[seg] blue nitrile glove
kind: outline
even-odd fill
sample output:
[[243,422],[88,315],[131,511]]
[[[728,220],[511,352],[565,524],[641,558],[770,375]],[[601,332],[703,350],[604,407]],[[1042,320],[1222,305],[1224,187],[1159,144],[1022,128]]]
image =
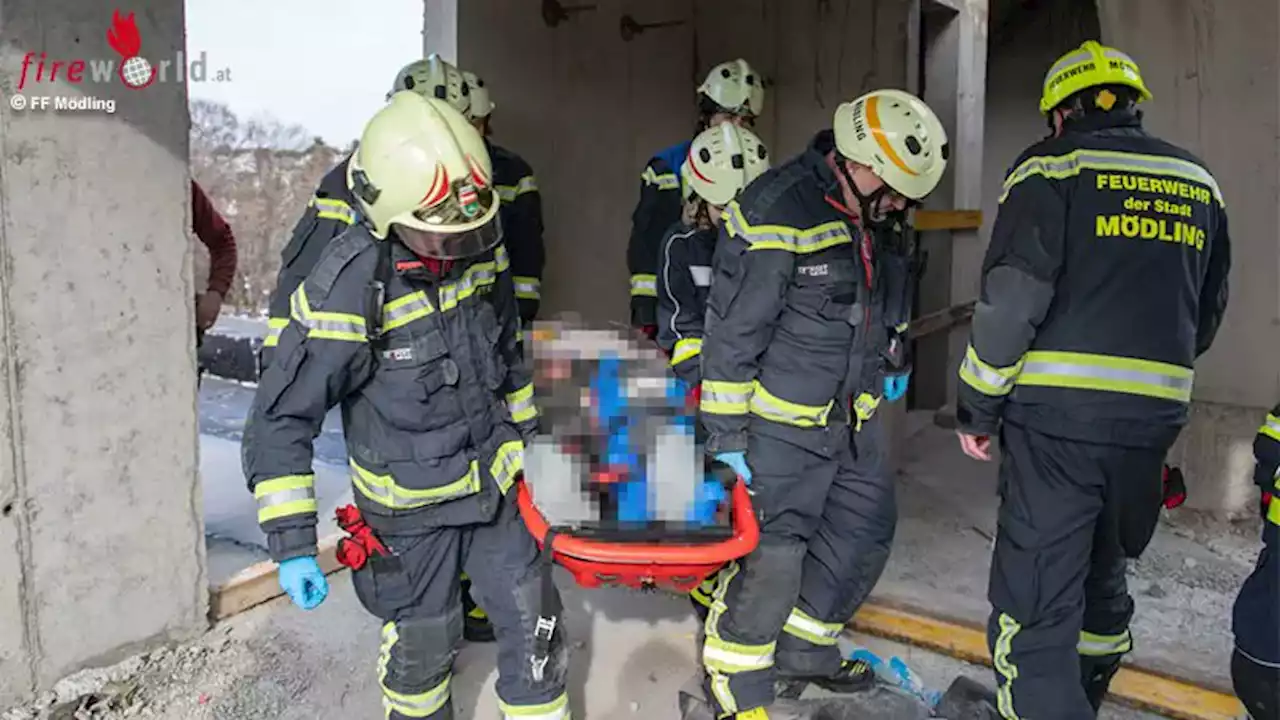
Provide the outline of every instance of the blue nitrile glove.
[[733,451],[731,452],[723,452],[715,455],[714,459],[732,468],[745,484],[750,485],[752,478],[752,473],[746,461],[744,451]]
[[897,401],[905,395],[909,385],[911,371],[900,374],[886,374],[884,378],[883,391],[884,399],[891,403]]
[[327,581],[314,556],[306,556],[287,559],[279,564],[278,576],[281,588],[300,609],[310,610],[320,605],[327,596],[328,590]]

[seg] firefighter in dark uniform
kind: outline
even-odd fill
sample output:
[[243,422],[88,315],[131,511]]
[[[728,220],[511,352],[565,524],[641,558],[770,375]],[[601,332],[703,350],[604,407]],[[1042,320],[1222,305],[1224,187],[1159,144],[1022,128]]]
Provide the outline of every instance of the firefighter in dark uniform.
[[1125,583],[1126,558],[1137,558],[1152,538],[1161,505],[1163,458],[1187,419],[1195,358],[1210,347],[1225,309],[1230,249],[1222,194],[1212,175],[1193,155],[1144,131],[1136,104],[1150,98],[1135,62],[1123,53],[1090,40],[1057,61],[1047,73],[1040,105],[1053,134],[1022,153],[1006,177],[988,252],[969,345],[961,365],[957,417],[962,448],[972,458],[990,460],[990,437],[998,431],[1002,450],[999,474],[1001,501],[989,590],[993,609],[987,633],[997,674],[999,710],[1006,718],[1078,718],[1094,716],[1123,657],[1133,646],[1128,627],[1134,606]]
[[1260,506],[1264,521],[1262,533],[1263,546],[1254,570],[1244,583],[1234,605],[1233,620],[1235,648],[1231,662],[1231,672],[1235,691],[1253,720],[1280,720],[1280,553],[1280,490],[1280,404],[1267,415],[1254,440],[1255,468],[1254,478],[1261,491]]
[[349,164],[349,184],[362,220],[328,245],[310,276],[294,291],[290,324],[282,331],[276,357],[262,378],[244,435],[244,467],[284,590],[305,610],[320,604],[328,590],[316,560],[316,517],[311,444],[331,406],[341,405],[356,505],[389,554],[376,554],[352,576],[357,596],[368,611],[384,622],[378,674],[390,720],[453,718],[448,681],[463,627],[458,577],[465,570],[481,603],[492,610],[498,649],[497,693],[504,718],[569,718],[564,679],[568,652],[560,626],[560,600],[550,579],[550,570],[521,520],[510,491],[522,467],[523,441],[537,431],[530,375],[517,346],[519,325],[508,256],[503,247],[491,166],[481,138],[465,117],[443,101],[399,91],[367,126]]
[[[349,156],[325,176],[293,231],[291,239],[283,251],[277,283],[269,301],[269,331],[261,351],[261,368],[269,364],[282,331],[289,321],[292,294],[314,267],[326,246],[359,220],[358,206],[346,184]],[[426,97],[443,99],[464,115],[470,112],[469,89],[461,72],[434,54],[425,59],[411,62],[398,72],[388,97],[400,90],[411,90]],[[473,601],[468,580],[464,574],[462,596],[466,612],[464,636],[470,642],[491,642],[494,637],[493,629],[485,614]],[[495,161],[495,179],[502,180]]]
[[504,243],[509,251],[522,324],[527,327],[537,316],[541,301],[541,284],[545,263],[541,198],[536,178],[530,165],[519,155],[492,142],[490,119],[494,106],[489,89],[483,80],[471,72],[462,71],[469,90],[469,105],[468,116],[484,138],[493,163],[495,180],[501,200],[500,215],[504,231]]
[[870,228],[899,221],[902,211],[934,190],[946,168],[946,136],[935,114],[918,98],[897,90],[878,90],[838,107],[832,129],[819,133],[801,156],[763,174],[726,208],[714,261],[702,350],[701,418],[709,433],[707,452],[749,481],[760,518],[760,544],[749,556],[724,568],[714,584],[702,648],[706,692],[721,717],[768,718],[766,707],[775,701],[774,678],[811,682],[840,693],[864,689],[874,681],[867,664],[843,659],[837,643],[845,624],[868,595],[884,568],[897,519],[893,485],[879,457],[879,417],[872,415],[884,367],[874,351],[888,346],[888,334],[903,323],[903,298],[889,298],[885,275],[899,265],[877,255]]
[[[632,214],[632,227],[627,253],[630,281],[631,324],[653,339],[657,332],[657,313],[656,266],[665,232],[681,219],[683,199],[686,195],[679,171],[687,156],[691,141],[685,140],[655,154],[646,165],[641,177],[640,198]],[[765,97],[764,80],[745,60],[740,59],[722,63],[711,69],[698,91],[698,132],[725,122],[750,127],[762,111]]]
[[681,167],[682,182],[686,190],[681,219],[666,231],[657,267],[658,309],[657,342],[669,357],[673,372],[691,388],[697,388],[701,380],[701,353],[707,294],[710,290],[712,264],[720,219],[725,206],[753,180],[769,168],[769,157],[764,143],[750,130],[726,123],[703,131],[693,141],[687,157]]

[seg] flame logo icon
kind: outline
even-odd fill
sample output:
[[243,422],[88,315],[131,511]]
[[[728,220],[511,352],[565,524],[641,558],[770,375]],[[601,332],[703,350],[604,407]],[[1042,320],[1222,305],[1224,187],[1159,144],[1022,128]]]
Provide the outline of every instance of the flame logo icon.
[[156,70],[147,60],[139,55],[141,41],[132,12],[123,18],[117,8],[113,12],[112,23],[106,34],[108,44],[123,58],[117,72],[123,84],[132,89],[139,89],[149,86],[155,80]]

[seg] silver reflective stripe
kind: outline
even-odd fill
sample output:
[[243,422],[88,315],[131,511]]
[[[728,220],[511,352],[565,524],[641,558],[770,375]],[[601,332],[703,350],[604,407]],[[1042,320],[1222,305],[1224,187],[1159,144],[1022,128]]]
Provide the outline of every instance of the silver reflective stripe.
[[1099,171],[1132,171],[1150,174],[1176,177],[1204,184],[1220,204],[1224,203],[1221,191],[1214,177],[1204,168],[1196,164],[1179,158],[1100,150],[1078,150],[1066,155],[1031,157],[1012,171],[1003,186],[1002,201],[1012,187],[1033,175],[1042,175],[1048,177],[1067,177],[1077,174],[1083,169]]
[[752,390],[748,389],[740,391],[734,390],[716,390],[713,386],[709,387],[705,382],[701,390],[701,404],[712,403],[731,405],[745,406],[749,401],[752,396]]
[[763,418],[773,421],[802,427],[819,426],[825,426],[828,412],[831,406],[819,407],[806,406],[792,403],[788,403],[799,410],[794,410],[781,404],[778,399],[757,391],[752,396],[750,402],[750,411]]
[[363,321],[357,321],[354,316],[349,316],[345,314],[317,312],[312,311],[306,298],[305,285],[300,285],[296,291],[292,294],[290,300],[292,317],[313,334],[342,335],[362,336],[366,333]]
[[[843,222],[828,223],[806,230],[784,228],[784,232],[755,230],[748,226],[739,208],[734,204],[725,213],[724,218],[727,223],[730,233],[741,238],[750,245],[755,246],[764,243],[783,246],[788,251],[799,253],[811,252],[830,246],[833,240],[838,240],[837,245],[852,241],[852,237]],[[767,226],[773,228],[778,226]]]
[[700,287],[710,287],[712,279],[712,268],[709,266],[690,266],[689,271],[695,286]]
[[1081,631],[1077,647],[1078,654],[1089,656],[1098,656],[1115,655],[1127,653],[1132,647],[1131,637],[1128,631],[1115,635],[1099,635]]
[[1073,65],[1091,60],[1093,55],[1086,51],[1078,51],[1067,55],[1062,58],[1054,65],[1049,70],[1046,74],[1046,79],[1055,75]]
[[967,372],[972,374],[984,383],[994,388],[1002,390],[1013,386],[1016,376],[1007,377],[979,363],[967,353],[962,362],[962,373]]
[[633,276],[631,279],[631,288],[633,295],[638,291],[646,291],[656,294],[656,280],[655,276],[645,275],[647,276]]
[[[1079,363],[1060,360],[1036,359],[1036,353],[1028,353],[1018,383],[1025,385],[1053,385],[1052,378],[1078,378],[1085,382],[1068,386],[1104,391],[1124,392],[1162,397],[1175,393],[1177,398],[1189,402],[1193,384],[1193,376],[1188,369],[1186,376],[1175,376],[1154,371]],[[1143,392],[1144,388],[1170,390],[1174,393]],[[1095,385],[1090,385],[1089,380],[1103,381]],[[1109,386],[1105,383],[1121,384],[1121,387]]]
[[258,507],[260,511],[275,506],[295,501],[316,499],[314,488],[299,488],[274,492],[265,495],[257,499]]
[[384,323],[385,329],[392,329],[400,319],[419,313],[428,313],[432,312],[430,301],[424,292],[416,291],[384,306]]
[[515,283],[515,288],[517,295],[529,299],[536,299],[540,297],[540,284],[537,280],[530,278],[520,278]]

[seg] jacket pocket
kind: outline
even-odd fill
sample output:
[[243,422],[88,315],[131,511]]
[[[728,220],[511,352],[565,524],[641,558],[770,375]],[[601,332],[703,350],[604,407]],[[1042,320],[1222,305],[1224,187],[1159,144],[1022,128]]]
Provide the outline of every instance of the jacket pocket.
[[415,600],[415,585],[404,556],[400,554],[370,557],[365,566],[353,574],[353,584],[358,600],[370,613],[383,620],[392,621],[401,610],[410,606]]
[[486,386],[489,390],[496,391],[502,388],[507,376],[509,369],[503,354],[502,339],[502,326],[495,309],[489,301],[481,300],[477,305],[477,320],[476,345],[479,355],[479,363],[483,371]]
[[418,432],[430,430],[455,421],[456,409],[444,401],[445,389],[458,385],[460,372],[457,362],[450,356],[442,335],[433,327],[428,332],[409,341],[393,341],[380,355],[376,372],[362,391],[379,413],[391,426],[404,430]]

